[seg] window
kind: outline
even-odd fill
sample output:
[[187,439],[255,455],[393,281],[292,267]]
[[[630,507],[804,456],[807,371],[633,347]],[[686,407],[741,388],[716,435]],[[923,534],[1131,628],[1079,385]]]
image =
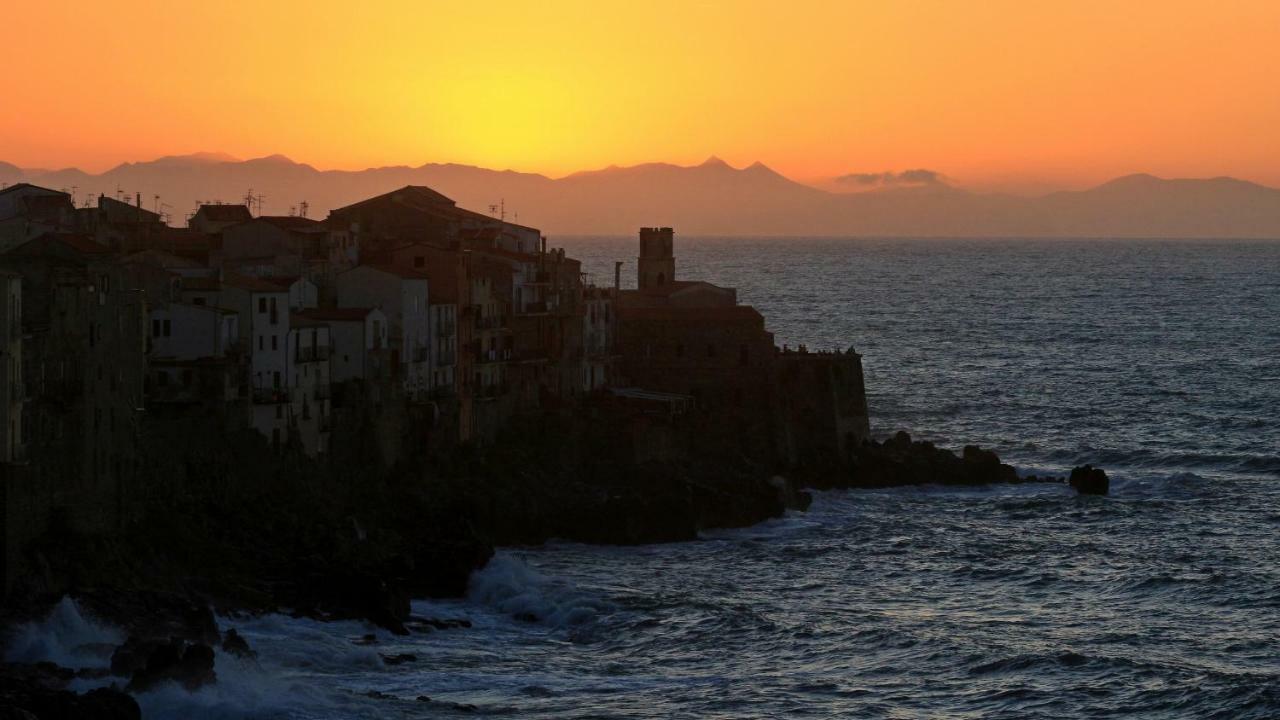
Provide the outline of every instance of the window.
[[264,336],[259,334],[258,339],[258,350],[264,350]]
[[273,387],[278,390],[281,386],[281,376],[279,371],[275,371],[273,374]]
[[740,347],[740,356],[739,360],[741,365],[745,366],[749,365],[749,346],[743,343]]
[[421,268],[425,267],[425,258],[422,256],[415,256],[413,262],[413,266],[416,268]]
[[170,337],[171,333],[171,321],[168,319],[163,319],[163,337]]
[[260,297],[258,301],[258,313],[267,313],[267,301],[265,297]]
[[278,350],[278,336],[272,334],[271,339],[271,348],[273,351]]
[[206,299],[203,297],[196,297],[192,299],[192,304],[198,306],[202,306],[206,305]]
[[684,357],[685,352],[685,348],[683,344],[677,344],[676,349],[676,357]]
[[152,337],[160,337],[161,333],[161,324],[159,319],[152,319]]

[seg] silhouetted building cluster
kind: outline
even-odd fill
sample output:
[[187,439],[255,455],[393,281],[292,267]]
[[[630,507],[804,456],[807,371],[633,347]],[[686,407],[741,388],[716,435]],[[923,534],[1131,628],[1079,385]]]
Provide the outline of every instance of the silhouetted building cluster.
[[4,359],[0,398],[4,438],[6,553],[13,552],[14,537],[29,536],[50,508],[69,508],[73,523],[91,528],[108,526],[128,513],[125,488],[140,459],[142,427],[174,417],[200,417],[219,427],[252,427],[277,451],[324,457],[345,439],[333,431],[338,420],[392,412],[402,419],[383,430],[384,462],[394,462],[406,447],[444,450],[460,443],[492,444],[516,418],[578,413],[595,402],[643,415],[699,412],[731,430],[738,441],[778,448],[789,461],[843,453],[868,433],[860,360],[855,353],[811,354],[778,351],[759,311],[737,303],[736,291],[700,281],[677,280],[672,228],[641,229],[637,290],[585,283],[580,262],[551,247],[538,230],[463,209],[430,187],[409,186],[332,211],[324,222],[296,216],[254,216],[245,205],[202,205],[181,229],[135,203],[100,196],[96,207],[76,208],[67,193],[20,183],[0,191],[0,345]]

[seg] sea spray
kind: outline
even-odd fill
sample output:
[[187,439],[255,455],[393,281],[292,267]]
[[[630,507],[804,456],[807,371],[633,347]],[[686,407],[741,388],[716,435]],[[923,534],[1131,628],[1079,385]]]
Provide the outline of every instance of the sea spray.
[[73,669],[109,667],[112,649],[124,640],[123,633],[86,615],[73,599],[64,596],[43,620],[30,622],[19,625],[5,644],[4,656],[5,662],[50,662]]

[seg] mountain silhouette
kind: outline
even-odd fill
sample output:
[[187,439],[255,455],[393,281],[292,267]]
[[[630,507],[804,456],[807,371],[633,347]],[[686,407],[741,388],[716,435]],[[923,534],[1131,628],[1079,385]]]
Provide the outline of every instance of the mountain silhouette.
[[357,171],[321,170],[280,155],[241,160],[222,153],[204,152],[123,164],[97,175],[76,169],[34,170],[0,162],[0,183],[26,182],[74,192],[81,204],[101,194],[141,200],[147,209],[162,207],[179,226],[199,202],[240,202],[247,193],[262,197],[264,214],[288,214],[308,202],[310,217],[324,218],[329,210],[406,185],[428,185],[467,207],[482,211],[501,204],[510,219],[555,234],[628,234],[645,225],[670,225],[687,234],[798,236],[1087,237],[1280,238],[1280,190],[1232,178],[1163,179],[1143,174],[1125,176],[1086,190],[1053,193],[1034,197],[972,192],[940,183],[885,188],[856,193],[833,193],[796,182],[759,163],[738,169],[713,156],[693,167],[658,163],[584,171],[555,179],[539,174],[448,164],[380,167]]

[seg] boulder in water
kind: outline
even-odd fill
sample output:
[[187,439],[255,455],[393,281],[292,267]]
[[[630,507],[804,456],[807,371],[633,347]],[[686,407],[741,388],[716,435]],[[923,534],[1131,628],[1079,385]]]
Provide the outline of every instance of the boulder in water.
[[222,645],[223,652],[242,658],[252,658],[256,657],[256,653],[250,648],[246,641],[234,628],[230,628],[224,635]]
[[1109,478],[1104,470],[1087,464],[1080,467],[1073,468],[1069,477],[1069,484],[1080,494],[1105,495],[1109,494]]

